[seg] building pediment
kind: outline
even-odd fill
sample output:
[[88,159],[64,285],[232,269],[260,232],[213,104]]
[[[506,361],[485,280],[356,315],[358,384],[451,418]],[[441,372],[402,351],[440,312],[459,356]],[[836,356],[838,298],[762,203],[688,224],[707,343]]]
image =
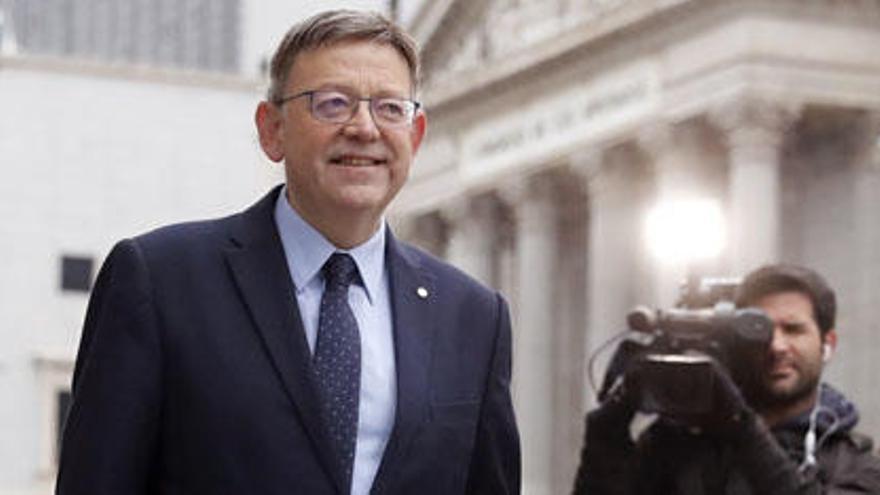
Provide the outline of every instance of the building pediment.
[[446,0],[427,4],[411,29],[422,44],[423,76],[427,102],[437,104],[507,79],[520,72],[534,68],[572,50],[636,24],[667,10],[698,1],[694,0],[670,0],[659,4],[655,1],[635,0],[592,0],[588,1],[556,0]]
[[428,4],[413,29],[423,44],[425,75],[430,85],[456,78],[460,74],[479,69],[522,53],[530,48],[553,39],[571,28],[620,8],[634,0],[595,0],[584,2],[561,0],[450,0]]
[[555,71],[555,62],[571,63],[573,54],[589,54],[591,59],[609,47],[638,47],[643,37],[632,34],[646,32],[652,27],[666,27],[669,33],[675,32],[677,26],[687,24],[700,25],[699,17],[708,25],[719,19],[711,17],[723,11],[730,19],[758,13],[809,20],[819,18],[847,25],[861,24],[870,31],[880,15],[880,3],[854,0],[836,3],[830,0],[788,1],[755,0],[733,4],[716,0],[438,0],[427,3],[411,28],[422,45],[424,102],[435,109],[463,98],[474,97],[486,90],[517,81],[518,75]]

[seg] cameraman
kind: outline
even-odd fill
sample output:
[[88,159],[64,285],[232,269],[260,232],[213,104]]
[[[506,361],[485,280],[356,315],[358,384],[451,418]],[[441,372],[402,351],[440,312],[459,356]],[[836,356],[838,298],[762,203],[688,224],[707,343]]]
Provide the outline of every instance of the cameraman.
[[880,494],[880,459],[872,451],[872,440],[853,431],[859,417],[854,405],[830,385],[820,383],[822,369],[833,353],[838,339],[834,326],[836,306],[834,294],[820,275],[811,270],[793,265],[770,265],[749,273],[737,291],[737,306],[761,308],[774,323],[773,336],[766,356],[755,356],[755,378],[739,388],[726,369],[713,360],[710,368],[714,384],[709,414],[673,417],[661,416],[640,436],[633,441],[630,426],[638,404],[633,390],[644,367],[630,366],[635,360],[622,345],[609,369],[612,374],[617,367],[621,380],[600,395],[601,405],[587,415],[585,439],[574,489],[574,495],[636,494],[640,495],[829,494]]

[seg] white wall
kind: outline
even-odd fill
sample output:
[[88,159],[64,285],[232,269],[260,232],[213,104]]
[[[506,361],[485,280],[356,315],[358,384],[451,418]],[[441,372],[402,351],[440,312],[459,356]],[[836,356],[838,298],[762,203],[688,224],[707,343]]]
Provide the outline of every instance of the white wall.
[[252,114],[260,96],[255,84],[232,82],[232,90],[209,81],[163,82],[102,76],[68,68],[60,70],[0,59],[0,264],[0,422],[0,493],[49,493],[27,491],[40,476],[48,455],[42,378],[36,371],[35,358],[50,356],[73,359],[88,296],[60,292],[60,258],[62,254],[95,256],[97,268],[115,241],[167,223],[231,213],[249,205],[282,178],[279,167],[264,158],[256,140]]

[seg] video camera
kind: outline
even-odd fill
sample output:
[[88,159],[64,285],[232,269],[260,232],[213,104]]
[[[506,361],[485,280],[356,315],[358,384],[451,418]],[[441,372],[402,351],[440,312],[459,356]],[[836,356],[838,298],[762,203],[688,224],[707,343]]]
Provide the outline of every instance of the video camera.
[[631,339],[622,343],[609,369],[603,388],[607,392],[616,371],[635,370],[627,376],[639,377],[626,385],[638,400],[640,410],[672,416],[700,415],[711,411],[713,396],[713,374],[711,368],[713,359],[726,368],[741,390],[746,391],[752,387],[772,338],[773,324],[763,311],[755,308],[736,309],[734,302],[734,295],[739,281],[735,279],[691,279],[683,288],[675,308],[667,310],[652,309],[641,306],[630,312],[627,319],[630,328],[641,338]]

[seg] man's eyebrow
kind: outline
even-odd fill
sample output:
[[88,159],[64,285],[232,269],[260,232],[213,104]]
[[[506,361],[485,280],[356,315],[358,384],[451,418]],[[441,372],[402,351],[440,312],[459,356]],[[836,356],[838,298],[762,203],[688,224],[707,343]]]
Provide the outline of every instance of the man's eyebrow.
[[323,83],[314,84],[307,86],[303,86],[303,90],[312,91],[337,91],[342,93],[351,94],[356,94],[357,92],[350,86],[340,83],[325,82]]
[[807,326],[807,322],[800,320],[781,320],[780,325],[787,328],[802,328]]

